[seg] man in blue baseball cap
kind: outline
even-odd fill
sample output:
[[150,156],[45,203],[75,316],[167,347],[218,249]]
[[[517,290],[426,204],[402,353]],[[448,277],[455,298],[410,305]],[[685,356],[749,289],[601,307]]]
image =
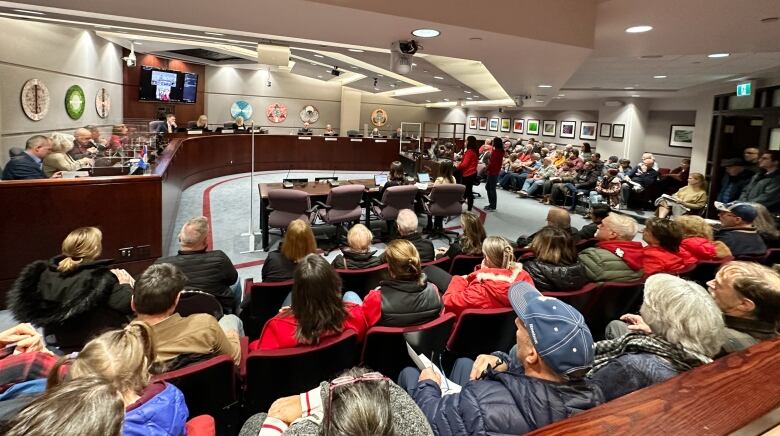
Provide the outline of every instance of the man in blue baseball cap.
[[720,229],[715,232],[714,238],[728,246],[733,256],[759,256],[765,254],[767,250],[766,244],[761,236],[753,225],[753,221],[757,218],[758,211],[751,203],[735,202],[724,204],[716,201],[714,204],[718,212],[719,219],[722,225]]
[[509,289],[509,300],[517,316],[516,323],[517,358],[512,358],[505,352],[495,352],[491,355],[480,355],[474,363],[469,359],[458,359],[451,375],[454,382],[462,384],[462,391],[441,397],[440,376],[428,368],[419,373],[413,368],[407,368],[401,373],[399,384],[407,389],[426,416],[436,435],[524,434],[605,402],[603,394],[599,388],[584,382],[583,377],[594,361],[594,342],[583,317],[576,309],[558,299],[544,296],[526,282],[518,282]]

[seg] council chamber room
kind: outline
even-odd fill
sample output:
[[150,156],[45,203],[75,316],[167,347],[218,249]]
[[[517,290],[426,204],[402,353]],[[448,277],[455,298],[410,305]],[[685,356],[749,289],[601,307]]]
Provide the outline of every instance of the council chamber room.
[[581,434],[759,435],[780,433],[780,4],[775,0],[653,0],[501,0],[485,3],[430,1],[363,2],[330,0],[153,2],[29,0],[0,3],[0,218],[0,433],[11,435],[460,435]]

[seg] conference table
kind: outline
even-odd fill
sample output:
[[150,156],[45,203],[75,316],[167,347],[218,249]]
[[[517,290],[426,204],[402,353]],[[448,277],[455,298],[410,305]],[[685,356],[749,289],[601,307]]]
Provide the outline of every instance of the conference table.
[[254,135],[254,166],[256,171],[290,170],[335,171],[387,171],[391,163],[399,158],[399,143],[398,139],[244,134],[181,134],[167,135],[169,142],[149,173],[142,176],[117,175],[71,179],[56,179],[0,181],[0,203],[3,209],[0,225],[0,305],[5,303],[4,295],[24,266],[36,259],[47,259],[58,254],[63,240],[72,229],[84,226],[98,226],[103,232],[103,258],[114,258],[117,267],[126,269],[133,274],[139,274],[156,259],[169,252],[170,245],[175,243],[175,224],[181,192],[193,184],[217,177],[250,172],[252,165],[252,143]]

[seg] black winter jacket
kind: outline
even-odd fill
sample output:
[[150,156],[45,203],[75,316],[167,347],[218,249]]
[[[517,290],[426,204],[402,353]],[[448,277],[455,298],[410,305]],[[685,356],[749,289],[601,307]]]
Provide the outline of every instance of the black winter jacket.
[[533,259],[528,261],[523,262],[524,269],[529,273],[533,280],[536,288],[541,292],[548,291],[567,291],[579,289],[588,281],[583,265],[578,262],[571,265],[557,265]]
[[439,291],[436,286],[428,282],[424,275],[421,282],[394,280],[382,280],[378,288],[381,294],[381,309],[382,315],[378,324],[384,326],[405,326],[421,324],[437,318],[442,310],[443,305]]
[[331,264],[336,269],[365,269],[381,265],[384,262],[377,256],[375,256],[376,251],[361,252],[354,252],[348,249],[343,249],[341,254],[337,255],[334,259]]
[[290,280],[292,279],[296,263],[286,258],[279,250],[268,252],[268,255],[263,265],[261,272],[262,282],[278,282]]
[[198,251],[179,251],[178,255],[158,259],[154,264],[167,263],[175,265],[187,276],[187,288],[194,288],[213,295],[217,298],[227,313],[233,313],[236,300],[230,287],[238,280],[238,274],[232,263],[225,253],[220,250],[206,251],[205,249]]

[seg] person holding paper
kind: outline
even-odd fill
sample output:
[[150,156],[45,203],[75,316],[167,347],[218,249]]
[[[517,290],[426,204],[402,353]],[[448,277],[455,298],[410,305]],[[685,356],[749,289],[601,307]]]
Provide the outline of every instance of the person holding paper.
[[509,300],[517,316],[516,327],[517,354],[514,359],[503,351],[478,356],[476,362],[463,358],[456,361],[450,378],[463,386],[460,392],[442,396],[441,378],[433,368],[426,368],[421,372],[414,368],[404,368],[399,378],[399,385],[407,390],[428,419],[435,435],[523,434],[596,406],[605,401],[601,389],[585,382],[584,377],[594,362],[594,342],[583,317],[575,308],[555,298],[544,296],[527,282],[520,282],[513,285],[509,292]]
[[658,206],[656,214],[659,218],[666,218],[670,213],[675,216],[683,215],[692,211],[697,212],[707,205],[707,195],[705,177],[700,173],[691,173],[687,180],[687,185],[683,187],[670,197],[666,196],[662,196],[656,200],[655,205]]

